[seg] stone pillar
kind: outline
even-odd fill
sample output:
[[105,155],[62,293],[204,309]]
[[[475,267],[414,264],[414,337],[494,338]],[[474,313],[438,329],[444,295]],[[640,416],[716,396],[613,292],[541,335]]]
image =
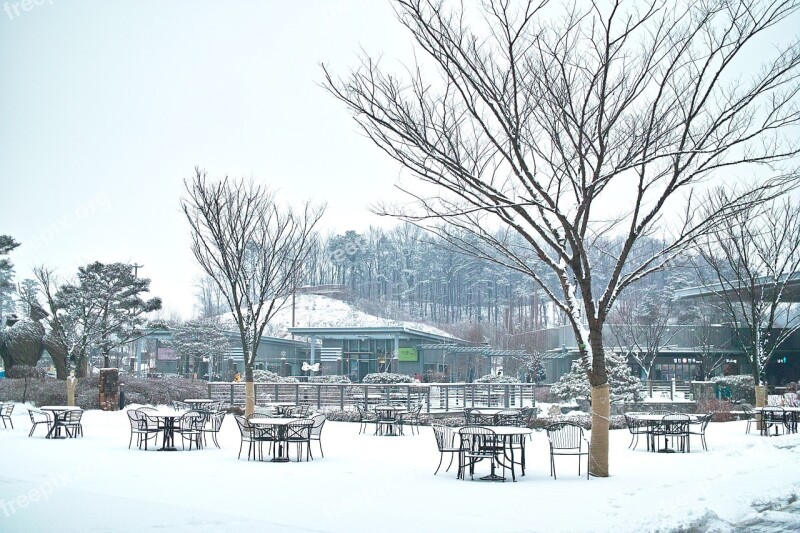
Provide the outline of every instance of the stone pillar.
[[74,370],[71,370],[69,376],[66,381],[67,391],[67,406],[75,406],[75,392],[77,380],[75,376]]
[[99,404],[101,409],[105,411],[116,411],[119,407],[119,380],[118,369],[114,368],[105,368],[100,370],[99,397]]

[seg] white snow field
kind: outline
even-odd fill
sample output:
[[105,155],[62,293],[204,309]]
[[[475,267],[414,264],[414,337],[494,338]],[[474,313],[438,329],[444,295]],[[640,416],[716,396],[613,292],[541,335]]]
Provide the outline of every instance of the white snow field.
[[[13,416],[15,429],[0,429],[0,532],[74,531],[269,531],[372,532],[653,531],[752,531],[761,517],[780,516],[780,530],[800,531],[800,516],[774,512],[797,498],[800,487],[800,435],[762,437],[755,431],[745,436],[745,422],[712,423],[708,429],[708,452],[695,440],[690,454],[660,454],[646,452],[644,442],[634,451],[628,449],[629,435],[626,430],[611,431],[611,477],[604,479],[578,477],[575,457],[557,459],[558,480],[549,477],[547,442],[544,432],[534,432],[527,446],[527,475],[514,482],[457,481],[455,467],[433,476],[439,457],[431,428],[422,426],[420,435],[391,437],[358,434],[358,423],[327,422],[323,431],[324,460],[313,443],[315,460],[309,462],[273,463],[238,460],[239,433],[233,417],[228,414],[219,437],[221,448],[170,452],[128,450],[129,425],[125,412],[87,411],[83,419],[84,438],[47,440],[41,427],[28,439],[30,424],[24,404],[16,406]],[[488,473],[487,465],[475,472]]]

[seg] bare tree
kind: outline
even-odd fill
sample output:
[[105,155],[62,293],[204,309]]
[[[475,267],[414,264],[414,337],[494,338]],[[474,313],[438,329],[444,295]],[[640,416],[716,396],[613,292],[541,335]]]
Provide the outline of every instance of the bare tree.
[[[380,62],[364,53],[360,67],[345,79],[338,81],[324,65],[325,87],[352,110],[358,124],[376,145],[428,187],[400,187],[414,199],[417,209],[381,212],[402,217],[447,238],[466,252],[502,264],[531,276],[571,322],[591,385],[593,414],[590,471],[597,476],[608,476],[609,392],[602,330],[609,312],[622,289],[660,268],[720,218],[775,195],[799,176],[790,164],[799,148],[785,138],[800,120],[796,106],[800,48],[797,44],[782,48],[756,72],[742,57],[756,37],[784,22],[783,32],[797,27],[797,0],[680,2],[654,0],[623,5],[623,1],[577,3],[556,13],[542,8],[548,2],[487,0],[477,9],[462,3],[452,10],[435,0],[396,0],[398,20],[410,31],[423,58],[400,74],[389,73]],[[760,173],[758,183],[731,196],[729,203],[712,212],[698,211],[706,181],[723,169],[729,180],[737,168]],[[652,253],[640,253],[635,243],[647,236],[658,236],[662,245]],[[544,264],[560,281],[553,291],[533,265]],[[593,253],[608,257],[600,270],[590,261]],[[613,235],[614,248],[597,249]],[[526,244],[517,247],[510,235],[520,235]]]
[[298,279],[297,272],[310,252],[315,235],[314,230],[324,211],[324,207],[314,208],[307,202],[299,213],[279,207],[273,195],[266,187],[248,181],[225,178],[217,182],[208,181],[205,173],[196,168],[196,177],[185,183],[187,195],[180,203],[192,230],[192,251],[206,274],[212,278],[222,293],[238,328],[245,361],[246,413],[251,415],[255,405],[253,371],[259,343],[266,327],[275,314],[286,305]]
[[[721,222],[712,234],[698,245],[700,256],[712,273],[702,281],[713,293],[710,301],[731,324],[738,343],[744,348],[750,362],[755,385],[759,386],[765,377],[765,367],[781,344],[800,327],[800,317],[794,304],[785,300],[787,284],[798,280],[800,264],[800,207],[790,199],[786,199],[743,211]],[[718,203],[727,202],[727,196],[719,196]],[[700,275],[708,269],[698,268]]]
[[197,317],[201,319],[208,319],[216,317],[225,312],[226,308],[225,298],[211,276],[205,275],[197,279],[195,285],[195,297],[197,313]]

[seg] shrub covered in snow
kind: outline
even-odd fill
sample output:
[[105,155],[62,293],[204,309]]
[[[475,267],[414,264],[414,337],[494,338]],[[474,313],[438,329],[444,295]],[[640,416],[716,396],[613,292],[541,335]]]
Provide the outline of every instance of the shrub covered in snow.
[[310,377],[308,381],[311,383],[351,383],[349,376],[343,375],[325,375],[321,376],[316,376]]
[[[125,404],[150,404],[154,405],[169,404],[174,400],[181,400],[188,398],[206,397],[208,393],[207,383],[199,380],[190,380],[178,376],[170,379],[138,378],[124,375],[120,381],[124,386]],[[35,406],[50,405],[64,405],[67,401],[65,381],[53,379],[30,380],[26,400]],[[99,409],[99,377],[79,378],[76,384],[76,404],[85,409]],[[0,401],[22,401],[23,383],[19,380],[5,379],[0,381]]]
[[266,370],[253,370],[253,380],[257,383],[297,383],[300,381],[293,377],[283,377],[273,372]]
[[362,379],[362,383],[383,384],[397,384],[416,383],[415,379],[408,375],[385,372],[377,373],[368,374]]
[[720,376],[712,378],[711,381],[721,386],[729,387],[731,393],[731,399],[735,401],[741,400],[751,404],[755,403],[754,379],[752,375],[735,375],[731,376]]
[[503,375],[487,374],[473,381],[476,383],[520,383],[519,379],[515,377]]
[[[626,357],[621,354],[610,352],[606,356],[606,367],[610,389],[610,398],[612,402],[623,401],[638,401],[642,399],[640,394],[641,384],[640,379],[632,374],[627,364]],[[565,401],[577,398],[590,398],[591,394],[587,375],[579,359],[572,363],[571,371],[561,377],[551,390],[556,396]]]

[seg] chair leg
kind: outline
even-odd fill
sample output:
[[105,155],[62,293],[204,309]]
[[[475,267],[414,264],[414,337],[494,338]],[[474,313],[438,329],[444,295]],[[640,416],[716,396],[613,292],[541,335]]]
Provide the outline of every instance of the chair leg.
[[440,460],[436,470],[433,475],[437,475],[438,472],[442,464],[443,458],[443,452],[440,452]]

